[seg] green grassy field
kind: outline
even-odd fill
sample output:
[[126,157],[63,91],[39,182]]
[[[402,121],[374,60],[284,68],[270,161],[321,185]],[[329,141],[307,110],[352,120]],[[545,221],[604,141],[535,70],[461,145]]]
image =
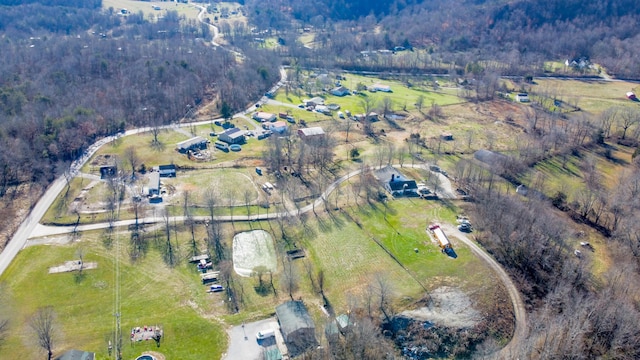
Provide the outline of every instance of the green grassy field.
[[625,96],[626,92],[631,91],[638,86],[638,84],[624,81],[590,81],[550,79],[536,78],[535,81],[536,85],[532,85],[532,90],[537,91],[546,91],[557,94],[558,98],[566,102],[575,104],[585,111],[596,114],[601,112],[610,106],[623,105],[628,105],[632,103]]
[[[154,19],[159,16],[163,16],[165,12],[169,10],[178,12],[179,15],[184,16],[189,19],[197,19],[199,11],[196,7],[190,4],[179,3],[160,1],[153,1],[149,2],[145,1],[123,0],[103,0],[103,9],[113,8],[116,12],[123,8],[127,8],[130,12],[135,13],[142,11],[146,18]],[[161,10],[154,10],[153,6],[159,6]]]
[[[2,357],[10,359],[39,357],[38,349],[27,325],[28,319],[39,306],[53,306],[57,316],[58,331],[55,346],[56,354],[72,348],[84,349],[97,352],[99,358],[107,358],[107,342],[114,325],[114,248],[104,248],[100,242],[100,234],[82,234],[82,243],[58,246],[35,246],[24,249],[3,275],[1,280],[11,298],[12,314],[12,330],[2,350]],[[121,320],[124,344],[122,357],[132,359],[147,350],[159,351],[171,359],[219,358],[226,348],[226,335],[221,324],[215,320],[203,318],[197,307],[189,304],[202,295],[193,293],[204,289],[190,285],[198,281],[198,275],[184,264],[176,269],[168,268],[161,259],[158,252],[151,250],[144,259],[134,264],[128,261],[127,247],[128,237],[123,233],[118,239],[123,245],[120,257]],[[75,273],[47,274],[47,268],[77,258],[76,251],[80,246],[86,251],[85,262],[96,261],[99,267],[94,270],[85,270],[81,278]],[[130,344],[129,332],[132,327],[158,324],[164,328],[164,337],[159,348],[152,342]]]
[[[346,74],[346,80],[342,80],[342,84],[351,90],[355,90],[360,83],[366,86],[377,84],[389,85],[393,91],[389,93],[379,92],[374,93],[365,91],[357,95],[351,95],[340,97],[325,93],[321,95],[325,100],[325,104],[335,103],[341,106],[342,110],[349,110],[353,113],[364,113],[364,103],[368,97],[375,108],[381,106],[384,98],[389,98],[392,104],[391,108],[395,111],[405,110],[410,111],[416,109],[415,104],[419,96],[423,96],[425,109],[433,103],[443,106],[466,102],[457,96],[454,90],[447,89],[436,92],[432,91],[427,91],[414,88],[409,88],[404,84],[399,81],[393,80],[387,80],[350,74]],[[284,89],[280,89],[276,95],[275,99],[279,101],[296,105],[302,102],[303,99],[310,98],[309,94],[304,94],[300,88],[287,94]]]
[[[225,347],[225,335],[221,324],[215,318],[234,324],[271,315],[275,306],[289,298],[281,285],[280,275],[273,278],[278,294],[258,294],[254,289],[257,279],[234,277],[243,294],[242,312],[229,315],[221,298],[205,292],[195,271],[184,261],[173,269],[164,265],[160,250],[164,240],[164,230],[162,226],[148,228],[145,232],[150,239],[147,254],[134,264],[129,259],[129,234],[124,230],[117,235],[123,249],[118,253],[103,245],[104,233],[82,233],[78,242],[67,245],[29,247],[20,253],[9,269],[1,278],[11,296],[15,322],[21,324],[41,305],[53,305],[58,315],[63,335],[56,350],[80,348],[98,352],[99,358],[106,355],[106,340],[113,325],[114,255],[121,259],[122,324],[126,335],[130,327],[159,324],[165,329],[165,338],[159,350],[151,343],[129,345],[126,341],[124,358],[132,358],[145,350],[159,351],[172,359],[219,358]],[[497,292],[491,271],[464,246],[451,238],[459,257],[455,261],[442,254],[425,232],[425,224],[434,221],[453,222],[457,209],[446,204],[415,199],[402,199],[389,202],[387,211],[381,204],[354,207],[353,193],[348,205],[351,190],[346,186],[341,188],[342,199],[337,199],[346,212],[332,212],[333,216],[314,217],[311,213],[305,224],[287,225],[286,230],[289,239],[305,249],[315,271],[322,268],[326,277],[326,295],[337,313],[345,312],[354,300],[361,298],[375,277],[381,274],[392,286],[398,307],[409,305],[425,296],[422,286],[430,290],[442,285],[457,286],[480,297],[484,292]],[[319,308],[322,299],[313,290],[302,259],[294,263],[299,277],[299,288],[293,296],[305,299],[314,318],[320,323],[325,320]],[[85,271],[80,281],[74,273],[47,275],[46,268],[75,258],[79,245],[86,251],[85,261],[98,261],[98,269]],[[228,248],[233,234],[250,229],[262,228],[275,235],[277,250],[285,247],[277,222],[236,222],[225,226],[225,237]],[[198,171],[186,176],[183,181],[191,186],[204,186],[207,181],[202,179],[220,178],[227,183],[239,183],[244,176],[235,169],[223,169],[211,174]],[[11,358],[24,353],[28,330],[22,325],[12,332],[3,350]],[[179,225],[176,251],[183,259],[189,256],[191,233]],[[206,236],[204,225],[197,225],[194,235],[201,247]],[[406,169],[410,175],[418,178],[425,175],[419,171]],[[71,185],[75,192],[82,187],[80,183]],[[246,210],[239,206],[234,213],[241,214]],[[401,262],[401,267],[387,251]],[[283,274],[280,260],[278,274]]]

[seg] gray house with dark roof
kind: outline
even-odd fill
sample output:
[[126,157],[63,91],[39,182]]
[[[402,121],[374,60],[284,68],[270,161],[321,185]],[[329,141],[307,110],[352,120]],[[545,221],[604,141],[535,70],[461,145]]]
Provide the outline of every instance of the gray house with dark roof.
[[294,357],[303,353],[307,350],[318,345],[315,335],[315,326],[303,302],[301,301],[289,301],[276,307],[276,313],[282,334],[288,349],[291,357]]

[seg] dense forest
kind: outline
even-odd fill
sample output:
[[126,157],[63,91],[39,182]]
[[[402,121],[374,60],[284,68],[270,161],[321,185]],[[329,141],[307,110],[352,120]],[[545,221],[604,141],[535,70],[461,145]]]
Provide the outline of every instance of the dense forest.
[[[602,65],[613,75],[636,78],[640,72],[638,46],[639,38],[636,25],[640,19],[640,4],[630,1],[598,1],[585,3],[577,0],[540,2],[527,0],[506,3],[501,1],[394,1],[372,2],[356,1],[328,1],[255,0],[246,2],[251,20],[258,26],[285,29],[298,21],[304,26],[311,25],[321,30],[316,36],[314,47],[318,53],[335,55],[321,58],[327,65],[332,59],[342,66],[355,63],[361,51],[391,49],[397,46],[423,48],[429,49],[430,59],[455,64],[463,68],[469,62],[483,60],[498,60],[501,66],[497,70],[503,74],[542,73],[544,61],[586,58]],[[397,66],[404,70],[423,66],[412,64]],[[387,69],[381,65],[377,69]]]
[[[162,125],[183,118],[189,109],[211,100],[217,101],[219,107],[224,102],[232,109],[241,109],[271,86],[279,78],[278,59],[269,53],[255,54],[257,50],[247,49],[247,59],[239,63],[234,54],[210,45],[211,33],[208,25],[186,20],[173,11],[156,22],[148,22],[140,12],[125,17],[95,9],[101,2],[50,2],[52,6],[29,4],[18,6],[0,6],[0,52],[3,58],[0,67],[0,196],[22,184],[37,184],[45,186],[68,167],[68,163],[78,157],[97,138],[124,130],[129,127]],[[10,203],[3,210],[12,215]]]

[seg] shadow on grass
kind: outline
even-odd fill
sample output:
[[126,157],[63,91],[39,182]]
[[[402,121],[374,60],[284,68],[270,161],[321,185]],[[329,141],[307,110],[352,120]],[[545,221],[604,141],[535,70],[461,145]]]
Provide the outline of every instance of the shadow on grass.
[[76,284],[78,284],[82,282],[86,277],[86,273],[82,271],[77,271],[75,272],[74,273],[74,280]]
[[166,145],[163,143],[159,141],[151,141],[151,148],[156,151],[159,152],[161,152],[165,150],[166,149]]

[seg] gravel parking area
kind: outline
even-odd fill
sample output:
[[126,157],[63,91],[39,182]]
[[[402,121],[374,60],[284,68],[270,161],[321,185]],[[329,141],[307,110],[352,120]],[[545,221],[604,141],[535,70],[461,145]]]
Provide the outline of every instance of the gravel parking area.
[[[286,354],[286,348],[281,334],[279,330],[279,326],[275,317],[255,322],[233,327],[228,331],[230,339],[229,347],[227,352],[223,357],[224,360],[261,360],[263,352],[274,347],[278,348],[282,354]],[[270,338],[258,341],[256,338],[256,332],[267,329],[277,329],[275,338]]]

